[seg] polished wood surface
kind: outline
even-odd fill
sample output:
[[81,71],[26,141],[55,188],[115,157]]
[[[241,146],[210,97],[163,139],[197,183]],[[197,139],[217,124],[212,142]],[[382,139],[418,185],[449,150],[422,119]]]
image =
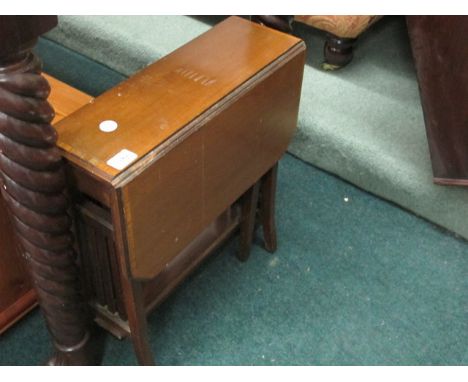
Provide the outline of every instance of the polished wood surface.
[[[248,259],[254,230],[259,224],[264,224],[266,247],[272,251],[277,246],[274,219],[274,199],[277,162],[286,150],[296,127],[305,55],[305,44],[298,39],[236,17],[232,17],[89,103],[58,123],[59,145],[68,164],[67,171],[74,188],[74,198],[80,207],[88,210],[78,223],[84,278],[91,285],[90,302],[96,308],[98,322],[119,337],[129,330],[139,364],[152,365],[154,360],[148,340],[146,314],[164,299],[198,265],[237,230],[241,233],[240,259]],[[107,161],[124,148],[136,154],[136,161],[114,169]],[[101,132],[98,125],[105,120],[115,120],[119,127],[113,132]],[[123,303],[125,312],[118,307]]]
[[[0,198],[0,235],[1,239],[0,256],[0,334],[6,330],[37,305],[37,296],[31,284],[24,262],[14,238],[13,230],[9,220],[3,198]],[[55,109],[56,113],[53,123],[57,122],[72,113],[92,100],[92,97],[48,75],[44,75],[51,87],[51,93],[49,97],[49,101]]]
[[431,157],[434,177],[434,181],[439,184],[468,186],[468,16],[407,16],[407,22],[409,35],[416,67],[425,122]]
[[240,228],[240,204],[236,203],[226,210],[215,220],[171,262],[167,268],[151,281],[144,283],[145,297],[145,302],[148,313],[164,301],[177,286],[184,281],[187,276],[228,239]]
[[0,56],[15,55],[25,46],[23,45],[34,41],[41,35],[53,28],[57,25],[57,16],[35,16],[23,15],[21,16],[1,16],[0,23],[0,35],[1,39],[0,48]]
[[[127,231],[127,242],[132,276],[141,280],[153,278],[208,225],[260,178],[283,154],[292,136],[296,123],[305,46],[299,39],[236,17],[231,17],[204,34],[140,72],[124,83],[117,86],[57,124],[60,145],[66,158],[74,165],[93,175],[98,181],[110,183],[118,189]],[[118,170],[105,163],[123,148],[138,154],[138,159],[124,170]],[[116,131],[108,134],[99,130],[99,122],[110,119],[120,124]],[[190,219],[185,218],[190,210]]]
[[[0,198],[0,301],[0,334],[6,330],[37,305],[37,297],[29,279],[24,262],[14,238],[13,230],[9,220],[3,198]],[[92,100],[92,97],[54,78],[44,74],[44,77],[48,80],[51,87],[51,93],[49,97],[49,101],[53,106],[56,112],[53,122],[54,123],[64,118]]]
[[[296,50],[291,51],[289,56],[259,76],[252,78],[250,83],[238,84],[243,90],[230,101],[217,108],[217,115],[193,125],[186,138],[176,137],[167,145],[169,151],[162,157],[155,156],[156,162],[140,175],[133,178],[121,187],[122,204],[125,214],[130,262],[133,278],[148,279],[156,275],[214,219],[238,198],[275,164],[286,150],[296,126],[304,57],[304,46],[298,45]],[[185,217],[190,210],[190,220]]]
[[43,74],[49,83],[51,90],[48,100],[54,108],[55,112],[55,116],[52,122],[54,125],[87,104],[92,102],[94,98],[91,96],[78,90],[63,82],[47,74]]
[[13,296],[13,303],[7,305],[0,313],[0,335],[2,334],[19,321],[37,306],[37,295],[34,289],[31,288],[24,293],[22,290],[18,297],[15,293]]
[[[300,42],[298,38],[259,26],[241,18],[231,17],[176,51],[163,58],[126,81],[99,97],[91,104],[75,113],[57,126],[59,133],[58,145],[63,149],[68,159],[74,162],[79,160],[81,166],[103,178],[109,180],[123,172],[107,165],[108,160],[124,148],[137,154],[139,160],[199,115],[212,107],[241,84],[260,71],[274,59],[282,55]],[[102,120],[115,120],[120,127],[113,133],[102,133],[98,127]]]
[[358,38],[349,38],[339,37],[330,33],[326,33],[326,40],[324,46],[324,62],[322,65],[322,69],[327,70],[336,70],[341,68],[347,65],[352,61],[354,54],[354,48],[356,44]]
[[54,352],[46,363],[50,365],[83,365],[92,363],[93,348],[90,344],[90,336],[86,307],[82,298],[80,280],[77,266],[72,223],[69,213],[70,209],[64,163],[56,145],[57,134],[51,123],[55,115],[53,108],[47,100],[50,93],[50,86],[41,73],[42,63],[32,50],[38,37],[56,25],[58,18],[45,16],[0,16],[0,190],[8,209],[14,231],[34,286],[53,346]]

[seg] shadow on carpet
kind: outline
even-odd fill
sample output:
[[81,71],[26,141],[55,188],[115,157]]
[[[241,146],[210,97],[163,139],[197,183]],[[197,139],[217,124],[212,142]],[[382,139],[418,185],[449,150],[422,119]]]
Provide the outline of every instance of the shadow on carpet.
[[[466,242],[455,238],[427,222],[339,179],[288,155],[280,163],[277,218],[279,235],[279,247],[276,254],[270,255],[262,249],[259,232],[250,260],[240,264],[234,257],[237,241],[233,240],[203,265],[149,318],[149,333],[158,364],[167,365],[468,365],[468,247]],[[0,338],[0,365],[36,365],[45,360],[51,348],[39,311],[35,311]],[[107,336],[104,364],[109,365],[136,365],[131,343]]]

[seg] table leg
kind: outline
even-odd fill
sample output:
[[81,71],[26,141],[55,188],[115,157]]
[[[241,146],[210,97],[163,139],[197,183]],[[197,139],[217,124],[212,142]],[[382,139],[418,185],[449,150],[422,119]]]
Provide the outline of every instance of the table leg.
[[241,200],[242,207],[240,229],[240,246],[236,257],[241,261],[246,261],[249,257],[254,235],[256,218],[259,196],[260,182],[256,182],[242,197],[242,202]]
[[131,333],[131,338],[137,359],[141,366],[154,366],[155,364],[154,357],[150,346],[147,325],[147,318],[143,295],[142,286],[139,281],[125,280],[124,292],[125,294],[129,293],[129,298],[126,298],[126,307]]
[[277,247],[277,238],[276,231],[275,212],[276,190],[278,167],[278,162],[261,178],[260,201],[260,212],[261,224],[263,228],[264,244],[266,250],[272,253],[276,251]]

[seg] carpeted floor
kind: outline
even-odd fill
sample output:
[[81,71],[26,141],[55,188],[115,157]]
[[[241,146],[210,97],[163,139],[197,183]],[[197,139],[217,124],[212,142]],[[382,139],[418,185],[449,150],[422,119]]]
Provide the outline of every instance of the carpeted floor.
[[[297,135],[289,151],[304,160],[341,177],[360,187],[406,208],[468,239],[468,192],[467,188],[435,186],[432,182],[432,173],[417,82],[408,39],[404,17],[385,17],[360,37],[353,62],[345,69],[332,73],[320,70],[324,37],[322,32],[299,24],[295,24],[295,34],[304,39],[308,48]],[[58,27],[48,34],[47,38],[95,60],[124,75],[130,75],[207,30],[215,23],[220,21],[222,17],[150,16],[140,17],[116,16],[62,16]]]
[[[275,255],[268,254],[259,245],[255,245],[250,261],[241,264],[235,259],[236,239],[232,241],[205,264],[166,301],[150,318],[149,327],[152,347],[160,365],[455,365],[468,365],[468,245],[427,222],[314,167],[288,155],[281,161],[278,194],[279,249]],[[46,359],[50,349],[46,330],[39,315],[36,311],[0,338],[0,365],[36,364]],[[135,365],[136,361],[129,342],[116,340],[108,335],[104,362],[108,365]]]
[[[150,317],[150,338],[159,365],[172,365],[468,365],[468,244],[426,221],[288,154],[281,162],[278,191],[278,215],[279,249],[275,255],[267,254],[259,244],[255,246],[250,260],[243,264],[235,260],[236,240],[231,241],[207,262]],[[49,73],[83,90],[95,95],[122,80],[124,76],[44,39],[38,48]],[[36,310],[0,338],[0,365],[35,365],[46,359],[51,348],[40,313]],[[104,363],[108,365],[132,365],[136,363],[130,343],[107,336]]]

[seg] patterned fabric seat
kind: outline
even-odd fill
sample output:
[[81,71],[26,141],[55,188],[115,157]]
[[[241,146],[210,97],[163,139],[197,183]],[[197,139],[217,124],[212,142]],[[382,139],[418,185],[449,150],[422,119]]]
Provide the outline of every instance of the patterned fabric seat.
[[353,59],[353,49],[357,38],[372,25],[383,17],[382,16],[362,15],[347,16],[329,15],[296,15],[293,20],[327,32],[327,37],[324,49],[325,60],[322,66],[325,70],[334,70],[342,67],[348,64]]

